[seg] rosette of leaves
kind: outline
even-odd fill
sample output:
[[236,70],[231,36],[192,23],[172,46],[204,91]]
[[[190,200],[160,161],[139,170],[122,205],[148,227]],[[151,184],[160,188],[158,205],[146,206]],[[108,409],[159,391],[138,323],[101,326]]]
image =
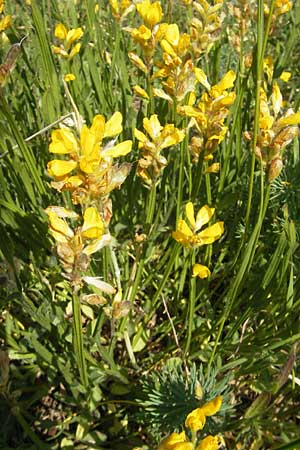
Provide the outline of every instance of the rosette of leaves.
[[136,399],[140,406],[140,410],[138,413],[138,419],[148,430],[150,434],[157,438],[174,431],[180,432],[183,428],[186,417],[190,412],[219,395],[222,395],[222,406],[217,416],[212,417],[208,417],[205,427],[205,433],[215,435],[225,429],[225,416],[228,410],[233,408],[229,403],[230,390],[228,386],[229,384],[230,376],[217,377],[217,372],[214,368],[209,370],[205,373],[202,364],[198,369],[194,363],[189,372],[184,367],[180,358],[170,358],[162,368],[156,369],[140,378],[139,389]]

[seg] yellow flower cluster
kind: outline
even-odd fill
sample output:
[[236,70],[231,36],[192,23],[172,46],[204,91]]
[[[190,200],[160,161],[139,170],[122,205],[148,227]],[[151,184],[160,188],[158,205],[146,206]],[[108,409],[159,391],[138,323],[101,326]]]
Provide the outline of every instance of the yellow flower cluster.
[[[0,34],[8,28],[11,27],[12,23],[12,17],[9,15],[5,16],[0,19]],[[4,11],[4,8],[5,4],[4,0],[0,0],[0,14],[2,15]]]
[[[162,440],[159,445],[157,450],[217,450],[219,445],[220,439],[218,436],[213,436],[209,435],[202,439],[198,445],[188,440],[184,431],[180,433],[174,432]],[[191,430],[193,434],[204,428],[206,421],[206,417],[214,415],[220,410],[222,403],[222,396],[218,396],[201,407],[194,410],[190,413],[188,415],[185,422],[185,426]]]
[[190,47],[190,36],[184,32],[181,36],[177,24],[169,24],[166,29],[160,44],[163,51],[163,62],[156,62],[156,66],[160,69],[155,72],[152,78],[166,78],[166,81],[162,82],[164,89],[154,89],[154,95],[165,99],[172,103],[174,98],[176,98],[177,102],[181,102],[189,92],[194,92],[195,76],[193,70],[193,63],[191,59],[188,55],[188,51]]
[[[224,223],[220,221],[199,232],[203,226],[207,224],[214,214],[215,210],[207,205],[204,206],[200,209],[195,217],[194,207],[192,203],[188,202],[185,209],[185,213],[188,221],[188,224],[185,220],[181,219],[178,222],[176,231],[173,231],[172,236],[175,240],[185,247],[192,248],[196,248],[205,245],[211,244],[220,238],[224,232]],[[193,277],[198,276],[201,278],[206,278],[210,275],[210,271],[206,266],[199,264],[195,264],[193,268]]]
[[112,14],[118,22],[122,22],[122,21],[129,13],[135,9],[135,7],[131,0],[109,0],[109,1],[111,8]]
[[74,29],[68,30],[62,23],[58,23],[55,28],[54,35],[60,42],[61,40],[61,45],[59,46],[52,45],[52,49],[54,53],[59,55],[64,58],[71,60],[75,55],[79,53],[81,47],[81,43],[77,43],[73,46],[74,43],[80,39],[83,35],[83,31],[81,27]]
[[129,56],[133,64],[134,64],[141,70],[146,73],[150,73],[151,68],[153,65],[153,55],[158,43],[162,38],[168,25],[165,23],[158,25],[162,18],[163,14],[161,4],[157,1],[153,3],[149,0],[145,0],[136,4],[136,8],[139,15],[143,19],[143,24],[138,28],[134,28],[126,27],[125,31],[129,32],[133,38],[135,42],[139,44],[144,55],[144,60],[134,53],[133,52],[129,53]]
[[196,106],[188,105],[178,107],[178,112],[192,118],[189,126],[194,126],[198,132],[198,136],[194,136],[191,140],[191,150],[194,160],[197,161],[202,151],[204,159],[212,159],[212,154],[223,140],[226,135],[228,128],[223,124],[229,112],[228,107],[234,103],[236,96],[235,92],[228,92],[228,89],[232,88],[236,77],[234,72],[230,70],[226,73],[221,81],[215,85],[211,86],[208,81],[206,76],[202,69],[195,67],[195,74],[197,79],[208,91],[202,94],[200,102]]
[[108,138],[115,137],[122,132],[122,113],[116,112],[107,122],[103,115],[96,115],[90,128],[84,125],[80,132],[80,138],[79,140],[69,128],[62,128],[52,132],[52,141],[49,147],[50,153],[59,154],[68,156],[68,160],[54,159],[48,163],[48,173],[56,180],[51,183],[54,188],[60,191],[67,190],[72,193],[72,199],[74,204],[87,204],[100,197],[103,199],[114,189],[120,187],[130,171],[130,165],[125,163],[119,166],[114,163],[114,159],[127,154],[131,151],[132,145],[132,141],[128,140],[115,145],[115,140],[110,140],[103,147],[103,140]]
[[[262,163],[267,173],[268,181],[271,182],[280,175],[283,165],[282,159],[284,148],[299,134],[300,113],[295,113],[291,107],[280,117],[278,116],[283,107],[283,99],[278,84],[274,81],[272,89],[272,93],[268,102],[265,90],[261,88],[260,95],[260,106],[259,133],[257,139],[256,148],[255,152],[257,157]],[[246,131],[245,137],[250,140],[252,139],[252,133]]]
[[224,19],[225,15],[219,13],[223,5],[223,0],[215,0],[211,6],[207,0],[196,0],[192,2],[196,14],[192,19],[190,23],[190,28],[191,42],[194,55],[197,59],[202,53],[208,53],[212,47],[215,41],[219,38],[221,31],[222,23]]
[[[115,139],[110,140],[103,146],[103,141],[116,136],[122,132],[122,116],[121,112],[116,112],[107,122],[103,115],[95,115],[91,127],[82,126],[79,139],[69,128],[60,128],[52,132],[52,138],[49,148],[50,153],[67,156],[69,159],[55,159],[50,161],[47,166],[49,175],[54,178],[51,185],[59,191],[71,191],[73,204],[80,204],[83,212],[83,217],[72,211],[56,206],[51,206],[46,209],[49,219],[50,231],[56,242],[57,253],[64,268],[64,275],[75,290],[80,289],[84,281],[110,293],[115,292],[111,286],[92,277],[83,277],[83,273],[88,269],[90,262],[90,255],[98,251],[108,244],[111,240],[108,228],[112,213],[111,202],[108,194],[123,183],[130,170],[130,164],[116,165],[113,160],[120,156],[128,154],[131,150],[132,144],[130,140],[115,145]],[[66,219],[75,220],[82,224],[73,229],[68,224]]]
[[161,151],[166,148],[173,146],[181,142],[185,136],[184,131],[175,128],[173,124],[168,124],[162,127],[158,119],[157,115],[153,115],[149,118],[143,118],[143,124],[144,128],[148,135],[148,136],[136,129],[134,130],[134,134],[139,143],[138,147],[142,150],[142,154],[143,158],[138,161],[137,171],[137,175],[141,177],[143,181],[146,185],[150,185],[155,184],[164,167],[167,165],[167,161],[164,156],[161,155]]

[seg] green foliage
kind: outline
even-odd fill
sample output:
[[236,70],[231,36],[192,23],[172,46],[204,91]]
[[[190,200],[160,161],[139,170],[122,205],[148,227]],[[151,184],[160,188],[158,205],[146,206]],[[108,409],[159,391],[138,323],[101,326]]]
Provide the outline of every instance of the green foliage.
[[[96,305],[75,298],[54,250],[44,209],[50,205],[73,207],[69,193],[61,194],[52,189],[46,167],[52,156],[48,151],[52,130],[74,125],[74,103],[88,127],[96,114],[103,114],[107,120],[117,110],[123,114],[122,140],[133,139],[133,129],[143,130],[143,118],[155,112],[162,124],[173,123],[180,129],[186,128],[189,120],[176,112],[176,105],[157,97],[145,102],[132,92],[136,83],[146,89],[150,80],[129,61],[128,52],[143,54],[124,27],[138,27],[142,22],[136,12],[131,12],[120,25],[114,18],[108,1],[30,1],[11,0],[5,3],[5,14],[12,14],[13,24],[0,39],[0,61],[4,62],[10,47],[27,35],[7,83],[0,92],[0,354],[9,356],[0,358],[0,449],[35,449],[154,449],[159,439],[169,432],[182,429],[187,413],[221,393],[224,405],[217,417],[208,418],[208,433],[222,433],[228,448],[291,449],[300,446],[297,416],[300,406],[299,375],[296,370],[298,360],[296,344],[299,340],[300,292],[299,270],[300,178],[299,138],[295,138],[284,150],[282,173],[270,184],[254,152],[259,122],[258,95],[262,85],[270,95],[274,79],[278,82],[287,108],[299,109],[300,8],[296,1],[292,10],[268,24],[261,0],[249,4],[258,16],[250,15],[247,38],[237,52],[233,40],[237,24],[228,7],[242,2],[223,2],[226,15],[211,50],[198,56],[194,63],[207,74],[210,83],[217,83],[230,68],[237,73],[234,89],[236,98],[227,119],[228,133],[214,153],[214,161],[220,163],[220,173],[205,173],[209,164],[201,155],[197,163],[192,161],[189,144],[196,131],[191,127],[182,143],[163,152],[168,164],[155,188],[147,189],[136,174],[136,167],[141,153],[135,140],[132,152],[121,160],[131,163],[131,171],[121,188],[112,193],[111,246],[96,254],[89,273],[117,287],[118,275],[122,286],[125,315],[116,318],[112,314],[113,296]],[[196,211],[206,203],[215,208],[216,221],[224,220],[225,234],[212,246],[200,247],[192,254],[172,239],[171,234],[188,201],[193,201]],[[50,45],[57,44],[53,29],[59,21],[69,28],[84,27],[80,52],[71,60],[63,60],[53,53]],[[166,0],[162,2],[165,21],[178,24],[181,32],[189,32],[187,25],[193,13],[191,6]],[[204,280],[192,278],[192,259],[211,268],[212,276]],[[274,70],[270,80],[261,70],[265,56],[273,56]],[[62,77],[73,72],[77,79],[68,84],[71,96],[66,94]],[[293,75],[286,84],[279,78],[284,69]],[[204,392],[201,401],[196,396],[198,382]],[[196,91],[198,102],[205,89],[198,85]],[[82,294],[99,293],[96,288],[90,291],[84,286]],[[250,141],[243,138],[248,131],[255,132]],[[244,63],[253,56],[252,68]],[[187,362],[190,373],[185,372],[183,361]]]

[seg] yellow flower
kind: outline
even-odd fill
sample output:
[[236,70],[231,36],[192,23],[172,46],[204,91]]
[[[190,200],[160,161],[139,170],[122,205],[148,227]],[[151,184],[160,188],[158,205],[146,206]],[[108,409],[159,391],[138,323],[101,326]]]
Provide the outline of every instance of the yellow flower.
[[164,156],[161,155],[161,151],[166,148],[173,146],[179,143],[183,140],[185,135],[184,131],[175,128],[173,124],[168,124],[163,127],[160,123],[157,115],[153,115],[149,118],[143,118],[143,125],[148,135],[148,136],[142,132],[136,129],[134,131],[135,138],[139,141],[138,147],[143,150],[142,154],[143,158],[139,160],[137,170],[138,176],[142,177],[144,182],[149,185],[156,181],[162,170],[167,165],[167,161]]
[[104,225],[102,220],[98,211],[95,207],[90,207],[85,210],[84,215],[84,222],[81,231],[83,237],[90,239],[97,239],[101,237],[104,231]]
[[174,433],[172,433],[161,441],[159,445],[157,450],[193,450],[194,447],[192,443],[186,440],[186,436],[184,431],[180,433],[172,432]]
[[113,139],[103,146],[103,140],[109,138],[113,138],[122,132],[122,113],[116,112],[107,122],[103,115],[96,115],[90,128],[85,125],[81,128],[80,139],[76,138],[72,131],[66,128],[52,131],[52,141],[49,147],[49,152],[68,156],[68,160],[57,159],[53,160],[48,163],[48,174],[54,178],[52,186],[58,190],[70,190],[72,194],[73,203],[85,203],[88,198],[92,199],[100,195],[104,195],[122,184],[129,172],[130,166],[125,164],[118,166],[113,164],[114,158],[126,155],[131,151],[133,141],[127,140],[116,145]]
[[162,14],[162,9],[160,4],[161,3],[157,1],[151,4],[151,0],[144,0],[136,5],[137,10],[140,15],[143,19],[146,24],[147,25],[152,29],[153,27],[161,21],[163,13]]
[[58,40],[62,41],[61,46],[52,46],[52,49],[55,54],[58,54],[67,59],[72,59],[80,51],[81,45],[79,42],[72,47],[73,44],[80,39],[83,35],[83,31],[81,27],[74,29],[68,30],[64,24],[60,23],[55,26],[54,35]]
[[196,218],[195,217],[193,204],[190,201],[186,206],[185,210],[189,225],[182,219],[178,221],[177,230],[172,233],[172,237],[183,246],[190,247],[196,247],[210,244],[219,239],[224,232],[224,222],[218,222],[208,227],[199,233],[197,233],[203,226],[207,224],[213,215],[215,210],[207,205],[203,206],[198,212]]
[[130,12],[134,10],[134,4],[129,0],[109,0],[110,5],[112,10],[112,14],[116,19],[118,21],[122,21]]
[[77,78],[76,77],[74,74],[71,73],[69,73],[65,75],[64,78],[64,79],[66,82],[73,81]]
[[133,90],[136,95],[143,98],[148,99],[149,99],[149,97],[147,93],[144,89],[137,85],[135,85],[134,87],[133,85]]
[[280,79],[284,81],[284,82],[288,82],[290,79],[292,74],[291,73],[287,71],[283,71],[280,76]]
[[200,101],[197,106],[187,105],[177,107],[178,112],[192,118],[189,126],[195,126],[200,136],[193,137],[191,143],[191,150],[195,161],[198,160],[200,152],[204,152],[204,158],[216,150],[217,146],[223,141],[227,132],[227,127],[223,124],[229,112],[228,107],[234,103],[236,96],[234,92],[228,92],[228,89],[233,87],[236,75],[232,70],[228,71],[217,85],[210,86],[206,76],[202,69],[196,67],[195,74],[197,80],[209,91],[203,93]]
[[191,276],[195,277],[198,276],[199,278],[204,279],[210,276],[211,274],[210,270],[206,266],[199,264],[195,264],[193,267],[193,275]]
[[208,435],[210,436],[205,437],[196,448],[196,450],[218,450],[219,444],[219,440],[218,436],[214,436]]
[[189,413],[185,421],[185,426],[191,429],[192,432],[196,432],[203,429],[205,425],[207,416],[211,416],[216,414],[220,410],[222,403],[222,397],[219,395],[212,400],[205,404],[201,407],[196,409]]

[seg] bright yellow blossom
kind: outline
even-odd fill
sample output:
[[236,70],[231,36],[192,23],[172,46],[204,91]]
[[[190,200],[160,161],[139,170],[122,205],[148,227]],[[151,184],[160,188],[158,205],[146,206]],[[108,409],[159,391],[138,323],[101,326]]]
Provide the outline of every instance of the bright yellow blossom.
[[85,125],[82,127],[79,140],[72,131],[66,128],[52,131],[52,141],[49,147],[50,153],[60,154],[69,156],[67,160],[57,159],[53,160],[48,163],[48,172],[54,179],[51,185],[59,191],[68,190],[72,192],[72,199],[75,204],[79,203],[84,204],[87,200],[107,195],[112,190],[120,186],[126,178],[130,168],[129,164],[124,164],[120,166],[112,164],[115,158],[126,155],[131,151],[132,141],[128,140],[115,145],[115,140],[110,141],[103,147],[103,140],[114,137],[121,133],[122,129],[122,113],[116,112],[107,122],[103,115],[96,115],[90,128]]
[[218,436],[214,436],[208,435],[210,436],[205,437],[196,448],[196,450],[218,450],[219,446],[219,440]]
[[210,86],[206,76],[202,69],[196,67],[195,74],[197,80],[209,91],[202,94],[201,99],[197,106],[187,105],[178,107],[178,112],[192,118],[189,126],[195,126],[198,132],[198,136],[193,140],[192,151],[195,161],[198,160],[200,152],[203,152],[204,158],[215,151],[217,147],[224,139],[228,129],[224,124],[225,119],[229,112],[228,107],[234,103],[236,96],[234,92],[227,92],[233,86],[235,78],[235,73],[231,70],[226,73],[220,82],[215,85]]
[[100,250],[110,242],[110,235],[105,232],[104,223],[98,211],[95,207],[88,207],[84,213],[82,226],[74,229],[69,226],[66,219],[79,220],[79,216],[75,212],[62,207],[50,206],[45,211],[49,218],[50,233],[54,238],[56,242],[56,248],[58,256],[65,272],[64,276],[71,282],[74,287],[81,287],[82,280],[81,273],[87,270],[90,261],[88,256]]
[[[261,88],[260,95],[260,103],[259,132],[255,151],[257,157],[262,163],[267,172],[268,181],[271,182],[279,176],[283,166],[282,157],[284,148],[298,135],[299,131],[300,117],[300,113],[295,113],[290,107],[280,119],[278,116],[283,107],[283,99],[278,84],[274,81],[272,89],[272,94],[268,100],[265,90]],[[252,133],[246,132],[245,137],[250,140],[252,139]]]
[[138,12],[143,19],[146,25],[152,29],[157,24],[161,21],[163,13],[162,14],[162,9],[161,5],[159,1],[157,1],[153,3],[152,4],[150,0],[144,0],[143,2],[137,3],[136,8]]
[[186,427],[190,428],[192,432],[196,432],[203,429],[205,425],[207,416],[211,416],[216,414],[220,410],[222,403],[222,397],[219,395],[212,400],[205,404],[201,407],[194,410],[186,417],[185,423]]
[[157,450],[193,450],[194,446],[191,442],[187,441],[186,436],[184,431],[180,433],[172,432],[174,433],[172,433],[161,441],[159,445]]
[[210,208],[207,204],[200,209],[195,217],[193,204],[190,201],[186,206],[185,211],[188,223],[184,220],[180,219],[178,222],[177,229],[172,233],[172,237],[183,246],[188,247],[197,247],[210,244],[219,239],[224,232],[224,222],[218,222],[208,227],[199,233],[198,232],[202,227],[208,223],[214,214],[215,208]]
[[58,54],[64,58],[71,59],[80,51],[81,45],[80,43],[77,43],[73,46],[74,43],[80,39],[83,35],[83,31],[81,27],[74,29],[69,30],[61,23],[56,25],[54,32],[54,36],[63,43],[59,47],[52,45],[52,49],[55,54]]
[[160,123],[157,115],[153,115],[149,118],[143,118],[143,126],[147,133],[147,135],[136,129],[134,131],[135,138],[139,141],[138,147],[142,150],[142,154],[143,158],[139,160],[137,168],[137,173],[148,186],[155,182],[163,169],[167,164],[167,161],[165,157],[161,155],[161,151],[166,148],[173,146],[179,143],[183,140],[185,135],[184,131],[175,128],[173,124],[168,124],[163,127]]
[[208,278],[211,274],[211,273],[207,266],[206,266],[199,264],[195,264],[193,267],[193,277],[197,277],[197,276],[201,279],[203,279]]
[[112,10],[112,14],[118,22],[120,22],[131,12],[135,9],[134,5],[131,0],[109,0],[110,5]]
[[70,73],[69,73],[64,76],[64,80],[67,82],[73,81],[77,78],[76,77],[74,74]]

